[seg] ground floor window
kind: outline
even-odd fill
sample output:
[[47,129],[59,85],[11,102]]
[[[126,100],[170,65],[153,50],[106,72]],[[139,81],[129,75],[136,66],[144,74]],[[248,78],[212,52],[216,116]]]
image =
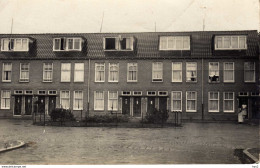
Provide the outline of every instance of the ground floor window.
[[224,92],[223,98],[224,102],[224,112],[234,112],[234,92]]
[[74,91],[74,98],[73,109],[76,110],[83,110],[83,91]]
[[94,94],[94,110],[104,110],[104,92],[102,91],[95,91]]
[[171,110],[174,111],[182,111],[182,92],[180,91],[173,91],[172,94],[172,99]]
[[189,112],[196,112],[197,108],[197,92],[193,91],[187,91],[186,94],[186,111]]
[[1,92],[1,109],[10,109],[10,101],[11,91],[8,91],[4,90],[2,91]]
[[61,108],[68,109],[69,109],[70,105],[70,91],[61,91],[60,94],[60,100]]
[[118,109],[118,92],[116,91],[110,91],[108,94],[108,110],[111,111],[117,111]]
[[219,92],[209,92],[208,95],[209,96],[208,98],[209,102],[208,100],[208,106],[209,112],[219,112]]

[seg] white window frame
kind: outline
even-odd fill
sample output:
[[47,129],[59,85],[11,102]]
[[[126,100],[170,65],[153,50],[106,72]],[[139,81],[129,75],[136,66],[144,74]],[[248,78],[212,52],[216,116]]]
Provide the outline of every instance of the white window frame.
[[[252,83],[253,81],[253,84],[256,80],[256,69],[255,62],[244,62],[244,78],[244,82],[248,83]],[[246,74],[245,72],[247,71],[253,71],[253,73],[254,79],[250,81],[246,81],[245,73]],[[253,63],[254,65],[254,70],[246,70],[246,66],[245,65],[247,63]]]
[[57,95],[57,91],[55,90],[48,90],[48,95]]
[[[172,82],[182,82],[182,62],[172,62]],[[174,75],[173,77],[174,71],[180,72],[181,76],[180,80],[174,80]],[[180,70],[174,69],[174,64],[180,64],[181,65],[181,69]]]
[[[147,96],[156,96],[156,91],[147,91]],[[153,93],[154,93],[154,94],[153,95]]]
[[24,93],[26,95],[33,95],[33,90],[25,90]]
[[[215,50],[246,50],[247,48],[247,36],[245,35],[241,35],[237,36],[233,35],[229,36],[230,35],[226,35],[224,36],[215,36],[215,41],[214,39],[215,45]],[[238,48],[232,48],[232,37],[237,37],[238,39]],[[230,43],[229,48],[224,48],[224,39],[225,37],[229,37],[230,39]],[[245,48],[241,48],[240,45],[240,38],[245,38]],[[218,48],[217,44],[217,40],[218,38],[222,38],[222,47]]]
[[131,95],[131,91],[121,91],[121,95],[124,96],[130,96]]
[[[219,62],[209,62],[209,67],[208,65],[209,69],[208,72],[208,76],[209,78],[212,70],[213,72],[217,71],[219,76],[218,75],[218,80],[216,81],[212,81],[209,79],[208,78],[209,83],[219,83],[220,81],[220,75],[219,66]],[[215,70],[210,69],[210,65],[213,64],[214,64],[217,63],[217,68],[219,69]]]
[[[29,77],[30,73],[29,75],[30,67],[30,63],[20,63],[20,78],[19,82],[29,82]],[[28,78],[22,78],[22,72],[24,72],[28,73]],[[28,66],[28,70],[22,70],[22,65],[25,64]]]
[[[229,113],[234,113],[235,111],[235,93],[234,92],[223,92],[223,111],[228,113],[231,112]],[[225,101],[233,101],[233,110],[225,110]],[[231,93],[233,94],[233,99],[226,99],[225,96],[226,93],[230,94]]]
[[[44,90],[39,90],[37,91],[38,95],[46,95],[46,91]],[[39,93],[42,92],[44,93]]]
[[19,95],[23,94],[23,90],[14,90],[14,94]]
[[[160,36],[159,39],[160,39],[159,42],[160,42],[159,46],[159,50],[185,50],[190,50],[190,36]],[[182,48],[180,49],[179,48],[177,49],[177,40],[180,40],[178,39],[179,37],[182,41]],[[188,39],[188,44],[189,44],[188,48],[184,48],[184,43],[185,37],[187,41]],[[166,46],[168,47],[164,48],[162,47],[162,43],[164,37],[166,40]],[[169,47],[169,40],[173,40],[175,45],[173,47]]]
[[260,96],[260,93],[258,92],[251,92],[251,96],[258,96],[256,97]]
[[[163,82],[163,63],[161,62],[153,62],[152,65],[152,82]],[[155,79],[154,75],[156,72],[161,74],[161,78],[157,78],[157,76]],[[161,69],[157,67],[161,66]]]
[[[53,38],[53,51],[81,51],[82,49],[82,40],[83,42],[82,38],[76,37],[69,37],[67,38]],[[64,49],[65,50],[61,50],[61,39],[64,39],[66,45]],[[70,50],[68,46],[69,42],[70,39],[74,40],[73,41],[73,48],[71,49]],[[80,40],[79,43],[79,49],[75,49],[75,41],[76,39]],[[55,40],[59,40],[59,49],[55,49]]]
[[[103,91],[94,91],[94,111],[103,111],[105,106],[104,103],[105,92]],[[103,98],[100,98],[98,99],[103,101],[103,108],[96,108],[96,99],[97,101],[96,94],[98,92],[102,92],[103,94]]]
[[[24,52],[29,51],[29,39],[27,38],[5,38],[1,39],[1,51],[13,51]],[[17,44],[17,40],[21,40],[21,45],[23,45],[23,40],[24,40],[28,41],[26,43],[26,48],[23,50],[21,50],[17,49],[16,42]],[[7,40],[9,41],[8,43],[11,41],[9,40],[13,40],[13,49],[9,50],[10,49],[6,50],[4,48],[4,41]]]
[[[134,38],[132,37],[121,37],[121,35],[118,36],[120,37],[104,37],[103,40],[103,47],[104,51],[133,51],[134,42]],[[106,49],[106,39],[115,39],[115,49]],[[130,39],[131,47],[130,49],[122,49],[121,43],[120,42],[124,39]]]
[[[43,82],[52,82],[53,80],[53,63],[51,63],[45,62],[47,63],[43,63]],[[51,78],[49,79],[46,78],[45,80],[44,75],[46,72],[51,72]],[[51,64],[51,70],[45,70],[45,66],[48,64]]]
[[[118,105],[119,107],[118,98],[118,92],[117,91],[108,91],[108,105],[107,103],[108,107],[108,111],[114,111],[118,111]],[[109,107],[110,102],[109,104],[109,102],[112,100],[116,100],[117,102],[117,108],[115,109],[114,107],[113,110],[111,109],[113,108]],[[117,95],[116,98],[111,98],[110,96],[110,92],[114,92],[115,93],[116,92]]]
[[[105,75],[106,77],[105,72],[105,63],[95,63],[95,82],[101,82],[99,83],[105,82]],[[97,71],[97,67],[99,66],[103,66],[104,70],[103,69],[104,74],[104,78],[103,76],[104,80],[99,80],[101,81],[97,80],[97,73],[99,72],[103,72],[101,71]]]
[[[233,62],[224,62],[223,65],[224,72],[223,73],[223,81],[227,83],[231,83],[235,82],[235,63]],[[232,71],[233,73],[233,80],[226,80],[225,77],[226,76],[225,73],[227,71]],[[233,69],[226,69],[225,65],[227,64],[233,64]]]
[[[73,110],[83,110],[83,104],[84,100],[83,102],[84,95],[82,90],[76,90],[75,92],[74,90],[73,101]],[[80,98],[76,98],[75,94],[76,96],[76,92],[80,92],[82,94]],[[82,107],[76,106],[76,100],[81,101],[81,103],[79,103],[81,106]]]
[[[220,100],[220,96],[219,92],[210,91],[209,93],[208,91],[208,112],[219,112],[219,111],[220,107],[219,109]],[[210,101],[216,101],[217,100],[218,102],[218,109],[216,110],[211,110],[209,109],[210,105]],[[212,99],[210,97],[210,93],[218,93],[218,99]]]
[[[70,82],[71,80],[71,63],[61,63],[61,77],[61,82]],[[64,76],[66,76],[66,72],[69,72],[69,78],[66,80],[63,79]],[[69,65],[69,70],[66,70],[62,69],[63,68],[63,64],[65,68],[65,65]]]
[[[12,80],[12,63],[6,62],[5,62],[1,65],[3,65],[2,70],[2,82],[11,82]],[[10,80],[6,80],[4,79],[5,75],[5,72],[10,72],[6,70],[5,69],[5,64],[10,64],[11,68],[11,69],[10,73],[11,71],[10,76]]]
[[[60,107],[64,109],[70,109],[70,91],[68,90],[61,90],[60,93]],[[68,103],[69,107],[63,107],[62,104],[62,99],[64,99],[68,100]],[[68,92],[69,93],[68,97],[62,97],[62,92]]]
[[[186,91],[186,112],[197,112],[197,91]],[[188,108],[188,103],[187,102],[190,101],[195,101],[195,110],[188,110],[188,109],[187,106]],[[188,92],[192,92],[195,93],[195,99],[188,99]]]
[[133,96],[142,96],[142,91],[133,91]]
[[[182,112],[182,96],[182,91],[172,91],[171,94],[171,111],[174,112]],[[173,101],[180,101],[181,107],[180,106],[181,109],[179,110],[174,110],[173,107]],[[180,97],[181,95],[180,99],[173,99],[173,93],[180,93]]]
[[[239,92],[238,93],[239,96],[249,96],[249,92]],[[244,93],[245,93],[247,94],[245,95]]]
[[[132,63],[128,63],[127,66],[127,82],[137,82],[138,80],[138,63],[134,62]],[[131,64],[131,66],[137,65],[136,66],[136,71],[132,71],[135,72],[136,72],[136,80],[129,80],[130,73],[129,69]]]
[[[168,96],[168,91],[158,91],[158,96]],[[167,94],[162,94],[165,93]]]
[[[84,69],[84,63],[75,63],[74,66],[74,82],[84,82],[84,71],[85,67]],[[82,79],[83,80],[76,80],[75,76],[79,73],[76,72],[83,72],[82,76],[83,74]],[[81,65],[83,64],[83,69],[76,69],[76,68],[78,64],[82,64]]]
[[[11,105],[11,92],[10,90],[2,90],[1,93],[1,109],[10,109]],[[9,92],[10,97],[9,95],[9,97],[3,97],[4,93],[3,95],[4,92]],[[4,102],[6,102],[7,99],[9,99],[9,106],[5,103],[5,107],[4,105],[3,101]]]
[[[109,63],[109,71],[108,78],[108,82],[119,82],[119,63]],[[112,75],[111,76],[111,72],[117,72],[117,80],[112,80],[110,79]],[[116,71],[111,71],[111,67],[116,65],[118,70]]]
[[[197,75],[198,68],[197,67],[197,62],[186,62],[186,82],[196,83],[198,81],[197,78],[198,78]],[[196,72],[195,70],[196,75],[194,76],[195,80],[195,81],[190,80],[189,82],[188,80],[188,74],[187,76],[188,72],[188,71],[192,71],[190,70],[188,70],[188,64],[195,64],[196,66]]]

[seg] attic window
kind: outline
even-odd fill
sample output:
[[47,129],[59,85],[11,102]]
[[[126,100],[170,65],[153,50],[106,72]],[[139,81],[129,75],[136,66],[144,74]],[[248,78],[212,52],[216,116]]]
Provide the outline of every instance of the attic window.
[[82,39],[80,38],[54,38],[53,41],[53,51],[81,51],[82,45],[81,46]]
[[161,36],[160,39],[159,49],[162,50],[190,50],[190,36]]
[[215,39],[215,49],[218,50],[236,50],[247,49],[247,38],[244,34],[244,36],[216,36]]
[[28,51],[29,49],[29,39],[27,38],[5,38],[1,40],[1,51]]
[[129,50],[133,50],[133,39],[132,37],[122,38],[120,36],[118,37],[112,37],[104,38],[104,43],[103,41],[104,45],[103,43],[104,50],[115,50],[122,51]]

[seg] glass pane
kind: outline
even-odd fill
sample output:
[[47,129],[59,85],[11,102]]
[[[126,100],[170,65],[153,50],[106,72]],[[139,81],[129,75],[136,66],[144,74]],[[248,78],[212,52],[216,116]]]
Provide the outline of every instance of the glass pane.
[[224,37],[224,48],[230,48],[231,42],[231,38],[229,37]]
[[80,49],[80,39],[74,39],[74,49]]
[[246,48],[246,38],[244,37],[239,37],[239,48],[243,49]]
[[238,48],[238,37],[232,37],[232,48]]

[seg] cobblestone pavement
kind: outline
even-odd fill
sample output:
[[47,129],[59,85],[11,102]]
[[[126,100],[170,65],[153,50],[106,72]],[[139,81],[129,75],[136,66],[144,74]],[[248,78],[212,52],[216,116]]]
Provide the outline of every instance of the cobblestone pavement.
[[82,127],[53,127],[33,126],[31,121],[1,119],[0,122],[0,141],[3,142],[11,140],[22,140],[29,144],[27,147],[7,152],[0,154],[0,164],[180,164],[196,163],[205,164],[216,164],[220,163],[225,164],[240,164],[238,157],[234,155],[234,149],[256,148],[259,144],[259,126],[242,125],[230,123],[184,123],[183,127],[173,128],[175,127],[163,128],[136,128]]

